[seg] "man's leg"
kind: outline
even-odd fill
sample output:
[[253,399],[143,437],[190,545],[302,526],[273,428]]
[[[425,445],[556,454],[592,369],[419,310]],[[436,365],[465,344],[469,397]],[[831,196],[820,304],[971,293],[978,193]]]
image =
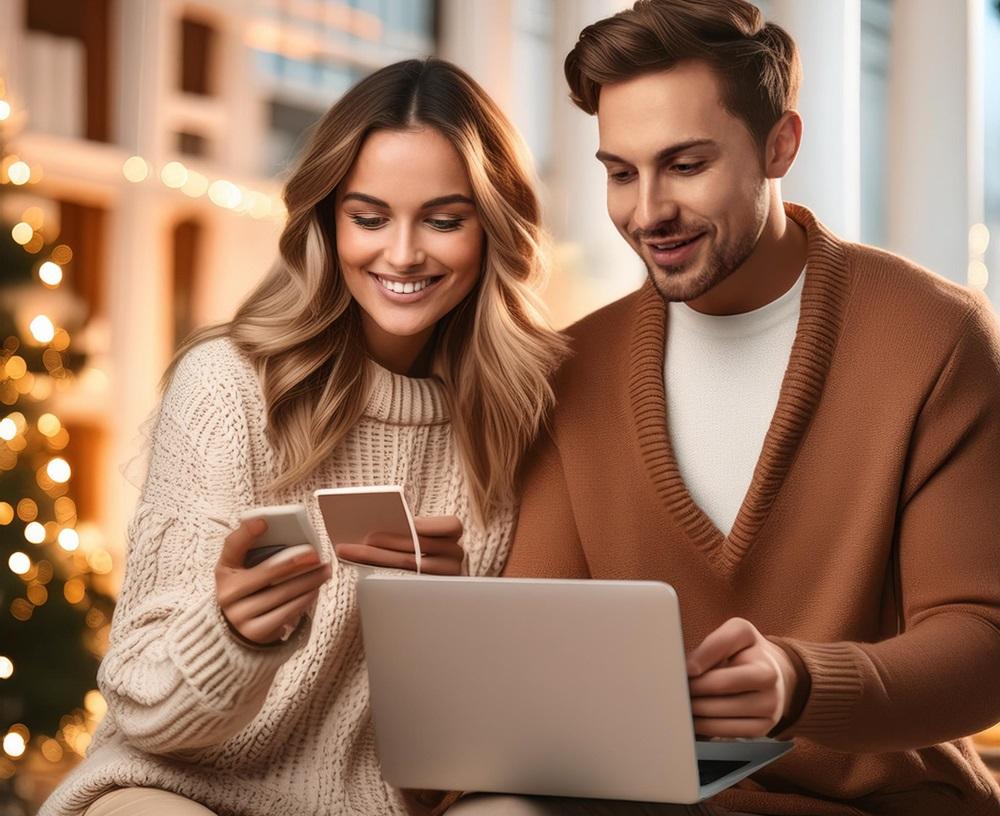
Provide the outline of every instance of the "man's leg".
[[214,812],[194,801],[170,792],[158,789],[136,787],[117,789],[100,797],[85,811],[85,816],[216,816]]

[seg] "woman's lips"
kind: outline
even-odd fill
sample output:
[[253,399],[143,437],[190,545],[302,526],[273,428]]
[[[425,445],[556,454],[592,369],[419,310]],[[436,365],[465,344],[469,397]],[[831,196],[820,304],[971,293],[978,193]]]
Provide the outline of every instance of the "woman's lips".
[[[374,285],[383,296],[392,302],[409,304],[423,299],[433,292],[439,282],[443,280],[443,276],[436,276],[406,279],[387,278],[368,272]],[[413,291],[404,291],[408,288],[413,288]]]

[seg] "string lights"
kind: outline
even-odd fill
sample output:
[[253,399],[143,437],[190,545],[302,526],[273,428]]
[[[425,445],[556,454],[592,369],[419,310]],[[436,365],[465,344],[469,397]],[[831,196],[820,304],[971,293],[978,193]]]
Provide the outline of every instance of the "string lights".
[[153,173],[151,163],[141,156],[133,155],[124,161],[122,168],[123,177],[134,185],[158,179],[160,184],[169,189],[178,191],[191,198],[199,198],[206,195],[210,201],[221,209],[227,210],[239,215],[247,215],[255,219],[277,218],[282,220],[287,213],[283,202],[279,197],[238,185],[226,179],[209,180],[206,176],[185,166],[182,162],[174,160],[166,163],[157,174]]
[[[33,280],[43,293],[33,309],[7,338],[0,334],[0,540],[3,556],[0,571],[4,639],[0,646],[0,695],[15,702],[3,712],[16,712],[21,722],[0,722],[0,800],[22,788],[7,781],[37,763],[63,763],[83,756],[106,706],[97,689],[87,689],[89,667],[106,648],[112,602],[98,583],[113,570],[113,559],[97,526],[79,519],[77,506],[70,494],[73,469],[64,452],[71,441],[69,433],[57,414],[41,407],[55,389],[68,387],[78,356],[71,351],[71,335],[59,322],[57,314],[48,310],[44,293],[62,288],[74,251],[66,244],[53,244],[54,235],[40,206],[26,208],[3,241],[11,246],[6,261],[14,268],[33,271]],[[48,702],[32,703],[31,689],[42,680],[38,663],[47,647],[39,633],[51,629],[31,630],[33,618],[61,624],[62,637],[82,637],[72,650],[60,643],[59,660],[73,659],[86,670],[79,672],[80,686],[70,685],[63,698],[69,711],[61,716]],[[0,192],[34,184],[43,176],[41,168],[5,151],[5,128],[19,111],[5,97],[5,86],[0,78]],[[60,605],[66,610],[46,619],[45,613]],[[79,628],[64,627],[72,619]]]

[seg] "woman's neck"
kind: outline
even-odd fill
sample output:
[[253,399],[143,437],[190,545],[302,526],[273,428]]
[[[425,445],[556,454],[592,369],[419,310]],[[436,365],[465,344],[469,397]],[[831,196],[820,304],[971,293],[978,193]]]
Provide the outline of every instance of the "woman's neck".
[[408,336],[397,336],[384,331],[366,314],[363,318],[363,332],[368,356],[379,365],[394,373],[411,377],[425,377],[429,375],[431,366],[434,328],[433,326],[416,335]]

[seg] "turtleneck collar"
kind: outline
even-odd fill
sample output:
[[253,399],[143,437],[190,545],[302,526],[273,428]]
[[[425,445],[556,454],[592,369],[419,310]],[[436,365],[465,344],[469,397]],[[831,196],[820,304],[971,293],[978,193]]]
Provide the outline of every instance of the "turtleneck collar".
[[369,395],[364,412],[365,416],[385,423],[397,425],[426,425],[441,424],[450,420],[442,382],[435,378],[416,378],[397,374],[368,359],[367,368]]

